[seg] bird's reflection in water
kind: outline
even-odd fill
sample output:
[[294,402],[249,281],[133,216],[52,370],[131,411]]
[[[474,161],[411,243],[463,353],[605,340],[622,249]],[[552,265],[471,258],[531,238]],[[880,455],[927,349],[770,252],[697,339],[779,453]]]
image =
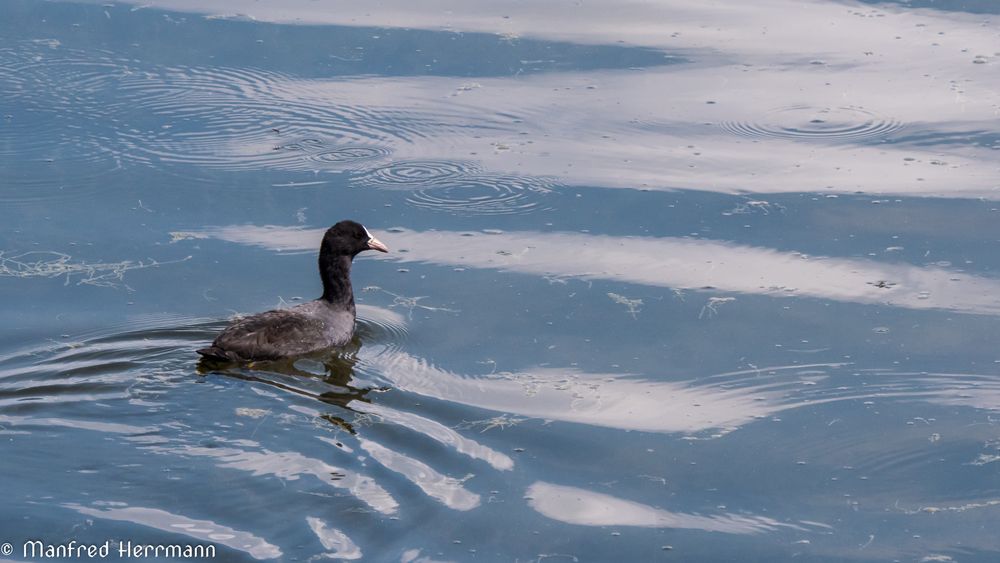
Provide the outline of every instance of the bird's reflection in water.
[[[357,333],[348,344],[339,348],[305,356],[276,360],[240,363],[236,362],[224,362],[202,357],[197,366],[198,375],[204,376],[215,374],[251,382],[262,383],[289,392],[308,397],[357,413],[349,404],[355,401],[371,402],[368,393],[383,389],[371,387],[357,387],[352,384],[361,343]],[[326,413],[319,417],[356,435],[353,425],[334,413]]]

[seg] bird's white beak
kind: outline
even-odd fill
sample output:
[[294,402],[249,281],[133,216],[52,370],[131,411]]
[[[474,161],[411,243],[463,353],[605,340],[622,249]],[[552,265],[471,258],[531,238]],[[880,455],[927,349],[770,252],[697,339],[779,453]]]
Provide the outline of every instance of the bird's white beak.
[[375,250],[385,253],[390,252],[387,246],[372,235],[367,242],[368,249]]

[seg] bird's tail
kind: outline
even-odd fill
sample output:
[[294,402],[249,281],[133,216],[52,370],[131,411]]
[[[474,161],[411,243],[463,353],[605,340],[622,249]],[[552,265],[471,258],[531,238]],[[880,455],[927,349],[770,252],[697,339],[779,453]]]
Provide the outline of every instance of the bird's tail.
[[240,358],[234,356],[232,353],[214,345],[209,347],[197,350],[196,352],[202,356],[207,360],[223,361],[225,362],[236,361]]

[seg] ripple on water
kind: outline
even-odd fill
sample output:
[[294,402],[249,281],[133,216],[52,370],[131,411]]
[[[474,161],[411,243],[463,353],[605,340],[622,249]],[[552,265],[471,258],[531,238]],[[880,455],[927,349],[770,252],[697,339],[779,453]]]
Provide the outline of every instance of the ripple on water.
[[540,178],[512,176],[477,176],[458,180],[441,185],[416,190],[406,200],[414,206],[461,215],[504,215],[523,214],[552,208],[544,201],[545,195],[551,193],[551,184]]
[[196,319],[182,318],[141,317],[129,325],[116,327],[62,342],[52,341],[36,347],[0,356],[0,415],[8,411],[23,414],[36,410],[51,417],[61,412],[51,405],[63,404],[77,411],[84,408],[85,403],[132,397],[137,371],[173,366],[184,362],[179,351],[191,353],[219,328],[218,324]]
[[18,42],[14,47],[0,49],[0,94],[23,97],[17,101],[40,107],[54,107],[69,112],[89,113],[100,110],[102,106],[92,94],[112,89],[119,80],[131,72],[127,64],[105,51],[83,51],[61,47],[58,41],[35,40]]
[[[196,349],[209,341],[226,322],[164,315],[139,316],[62,341],[0,356],[0,430],[34,436],[75,453],[45,469],[60,474],[85,466],[87,475],[104,473],[88,490],[104,495],[101,483],[119,482],[121,472],[151,478],[165,467],[184,467],[162,482],[170,490],[200,490],[205,472],[216,473],[257,499],[272,493],[297,504],[295,512],[307,514],[318,507],[339,512],[356,512],[359,529],[406,511],[425,512],[428,501],[456,511],[474,510],[486,501],[478,481],[471,485],[461,476],[514,469],[514,459],[432,417],[397,407],[359,392],[341,402],[329,399],[366,372],[348,370],[344,378],[266,370],[248,366],[196,376]],[[359,364],[402,347],[407,337],[406,318],[395,311],[361,304],[357,309],[364,357]],[[70,507],[88,515],[140,524],[195,525],[204,532],[215,524],[172,516],[155,506],[139,509],[127,494],[120,503],[94,503],[94,510],[75,504]],[[255,554],[254,530],[266,528],[273,516],[268,511],[258,523],[246,498],[221,492],[212,503],[225,507],[228,513],[249,513],[240,545]],[[20,440],[12,456],[38,447],[34,440]],[[114,447],[113,463],[105,463],[104,446]],[[220,533],[238,535],[238,530],[215,528]],[[150,455],[158,456],[162,461],[147,463]]]
[[[375,357],[383,355],[393,355],[399,353],[404,347],[409,338],[406,320],[404,316],[394,311],[388,309],[361,304],[357,308],[357,322],[356,333],[362,342],[366,357]],[[364,362],[357,367],[364,371]]]
[[[467,165],[443,162],[411,162],[378,167],[397,143],[411,143],[437,134],[469,129],[464,110],[436,108],[432,113],[400,108],[359,105],[336,82],[304,79],[255,68],[200,67],[151,65],[102,51],[78,51],[61,46],[58,41],[20,42],[15,47],[0,49],[0,96],[13,101],[0,117],[0,155],[54,162],[71,159],[92,162],[101,174],[129,164],[158,165],[171,173],[197,174],[197,169],[250,170],[262,168],[301,171],[354,171],[371,168],[371,180],[379,185],[420,184],[471,172]],[[485,121],[476,128],[505,129],[506,125]]]
[[0,118],[0,155],[54,162],[66,160],[102,162],[104,172],[120,167],[122,162],[145,164],[184,164],[233,170],[268,168],[292,170],[350,170],[388,155],[392,140],[413,140],[439,125],[436,119],[403,112],[333,104],[325,91],[286,75],[251,68],[189,67],[144,67],[101,51],[81,52],[59,46],[58,42],[23,42],[12,48],[0,49],[0,95],[11,101]]
[[428,188],[438,185],[447,185],[454,180],[475,175],[481,171],[476,163],[465,161],[437,160],[403,160],[376,167],[369,170],[355,179],[356,184],[389,189],[401,189]]
[[13,48],[0,49],[0,96],[5,100],[0,115],[0,159],[9,160],[8,172],[0,189],[0,204],[30,203],[83,195],[88,197],[108,184],[97,180],[120,168],[120,161],[114,154],[114,135],[108,127],[107,109],[93,98],[93,92],[110,87],[126,71],[101,52],[87,54],[59,47],[58,42],[20,42]]
[[402,189],[411,191],[406,202],[418,207],[461,215],[489,215],[522,214],[549,208],[543,198],[552,191],[553,183],[547,178],[510,175],[491,175],[486,173],[475,163],[459,161],[413,160],[397,162],[374,168],[362,174],[355,180],[357,184],[387,189]]
[[307,158],[312,161],[326,163],[340,164],[362,162],[377,159],[388,156],[390,152],[387,148],[383,147],[367,146],[342,146],[331,148],[321,148],[313,152],[307,154]]
[[111,97],[124,110],[146,116],[144,120],[122,132],[122,153],[139,162],[185,164],[233,170],[268,168],[307,171],[332,171],[355,170],[361,163],[369,164],[389,155],[392,142],[414,140],[443,125],[438,117],[421,116],[417,113],[336,103],[329,84],[300,80],[280,74],[253,69],[204,68],[181,67],[156,69],[131,75]]
[[855,142],[882,138],[902,128],[904,124],[896,119],[880,116],[859,106],[817,107],[805,105],[796,105],[772,110],[766,113],[764,121],[758,122],[725,121],[721,123],[721,127],[730,133],[753,139],[762,139],[773,138],[804,141]]

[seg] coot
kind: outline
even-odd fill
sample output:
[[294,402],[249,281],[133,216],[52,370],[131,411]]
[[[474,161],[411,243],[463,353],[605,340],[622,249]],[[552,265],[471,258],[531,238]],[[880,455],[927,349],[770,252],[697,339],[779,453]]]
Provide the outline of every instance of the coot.
[[269,311],[236,320],[220,333],[211,346],[197,351],[206,358],[219,361],[249,361],[272,360],[305,354],[346,344],[351,340],[354,332],[356,312],[350,274],[353,257],[365,250],[388,252],[388,248],[368,232],[367,228],[356,222],[345,219],[328,229],[321,244],[318,263],[323,286],[323,295],[318,299],[287,309]]

